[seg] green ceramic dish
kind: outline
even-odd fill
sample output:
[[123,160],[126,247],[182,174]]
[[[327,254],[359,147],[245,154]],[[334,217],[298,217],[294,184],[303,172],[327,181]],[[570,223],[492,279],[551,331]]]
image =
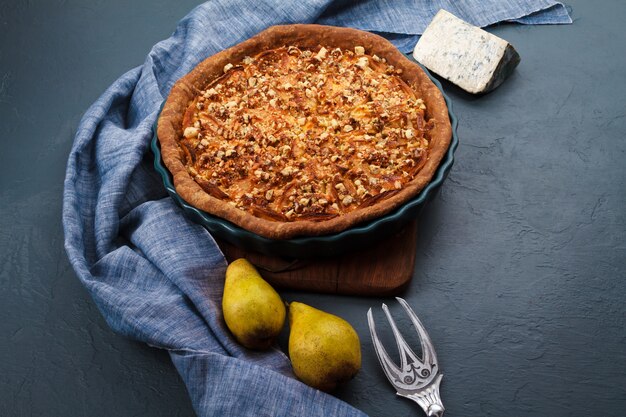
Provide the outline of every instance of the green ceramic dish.
[[336,255],[365,247],[381,239],[388,237],[402,229],[408,222],[417,218],[426,201],[433,196],[449,173],[454,161],[454,153],[459,144],[456,131],[458,122],[452,111],[452,103],[443,91],[441,84],[424,67],[424,70],[435,84],[442,92],[447,104],[452,127],[452,140],[448,150],[430,183],[414,198],[396,210],[372,221],[361,224],[336,234],[280,240],[269,239],[250,232],[224,219],[211,215],[188,204],[176,193],[171,174],[163,164],[155,125],[151,148],[154,154],[154,167],[161,176],[168,193],[186,213],[192,219],[203,226],[215,237],[247,250],[258,252],[263,254],[298,259]]

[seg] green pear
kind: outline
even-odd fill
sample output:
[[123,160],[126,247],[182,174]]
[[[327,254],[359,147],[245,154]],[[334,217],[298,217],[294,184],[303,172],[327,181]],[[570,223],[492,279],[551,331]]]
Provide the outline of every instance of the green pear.
[[248,348],[255,349],[267,349],[273,345],[285,322],[286,308],[278,293],[264,280],[253,265],[245,259],[241,258],[234,261],[227,267],[222,304],[223,314],[227,326],[239,343]]
[[290,331],[288,349],[294,372],[299,379],[308,385],[324,391],[332,391],[340,384],[348,381],[354,377],[361,367],[361,351],[359,338],[353,327],[346,321],[341,318],[298,302],[292,302],[289,306],[289,313]]

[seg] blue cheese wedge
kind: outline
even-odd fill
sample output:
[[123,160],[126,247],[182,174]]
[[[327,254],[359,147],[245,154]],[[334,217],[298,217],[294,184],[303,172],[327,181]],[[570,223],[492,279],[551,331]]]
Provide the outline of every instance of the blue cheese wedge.
[[488,92],[499,86],[520,62],[520,57],[511,44],[504,40],[464,21],[443,9],[438,12],[421,37],[414,50],[413,56],[419,62],[430,70],[467,91],[474,94],[480,94]]

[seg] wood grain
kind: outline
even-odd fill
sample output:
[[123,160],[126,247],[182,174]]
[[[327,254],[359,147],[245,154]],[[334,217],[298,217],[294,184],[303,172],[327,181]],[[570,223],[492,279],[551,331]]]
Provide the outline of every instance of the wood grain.
[[262,276],[275,287],[326,293],[333,293],[350,295],[383,296],[399,294],[410,281],[413,275],[416,247],[417,223],[413,221],[399,233],[375,244],[370,248],[336,257],[302,260],[273,257],[245,251],[225,242],[218,242],[229,262],[240,257],[245,257],[257,266]]

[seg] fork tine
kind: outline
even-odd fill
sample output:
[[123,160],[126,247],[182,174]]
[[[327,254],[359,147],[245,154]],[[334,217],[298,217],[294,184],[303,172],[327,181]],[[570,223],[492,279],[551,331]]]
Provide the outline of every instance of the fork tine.
[[380,341],[376,333],[374,320],[372,314],[372,309],[370,308],[367,313],[369,327],[371,335],[374,345],[375,351],[385,374],[393,386],[395,386],[396,382],[394,379],[393,375],[398,375],[402,372],[395,364],[389,356],[384,347]]
[[401,364],[400,366],[403,371],[407,369],[408,362],[407,358],[410,358],[412,363],[419,363],[419,359],[410,347],[399,331],[395,322],[388,309],[387,305],[383,303],[382,306],[383,310],[392,329],[400,355]]
[[430,338],[425,328],[417,316],[405,300],[399,297],[395,297],[402,306],[410,318],[414,326],[418,333],[420,340],[422,351],[422,361],[424,364],[431,365],[436,364],[437,359],[434,347]]

